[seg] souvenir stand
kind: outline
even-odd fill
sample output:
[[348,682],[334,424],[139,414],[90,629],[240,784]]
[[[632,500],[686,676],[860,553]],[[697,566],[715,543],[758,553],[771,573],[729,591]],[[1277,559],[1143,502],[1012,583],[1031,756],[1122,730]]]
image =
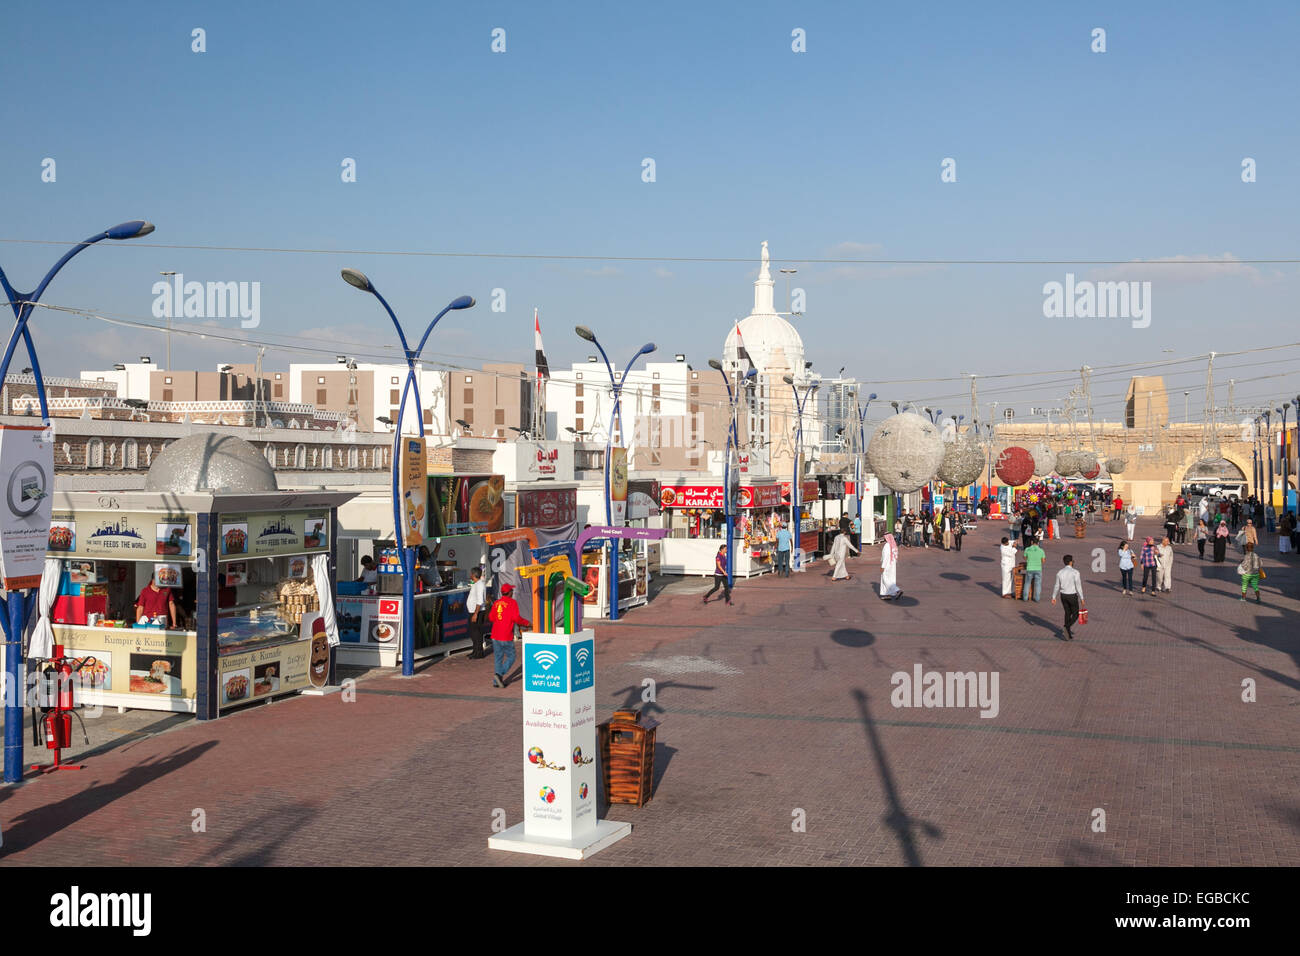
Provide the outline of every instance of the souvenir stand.
[[[660,542],[661,569],[667,573],[713,575],[716,551],[726,541],[723,485],[664,485],[660,489],[660,503],[667,515],[666,525],[670,535]],[[737,539],[734,560],[734,574],[739,577],[753,576],[773,569],[776,532],[783,517],[780,483],[770,482],[739,485],[735,518]]]
[[[79,703],[192,713],[210,720],[242,705],[324,685],[333,678],[319,591],[333,595],[337,507],[353,496],[344,492],[150,492],[56,492],[47,557],[60,562],[60,593],[50,609],[55,641],[80,660],[93,657],[95,662],[78,671],[74,690]],[[136,600],[152,579],[171,592],[179,620],[137,619]],[[323,562],[328,580],[315,580]]]

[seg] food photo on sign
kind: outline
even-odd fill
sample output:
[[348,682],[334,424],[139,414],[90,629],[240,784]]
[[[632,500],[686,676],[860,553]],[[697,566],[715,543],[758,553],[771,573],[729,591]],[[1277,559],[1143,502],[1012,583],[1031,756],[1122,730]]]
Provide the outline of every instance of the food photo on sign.
[[129,689],[131,693],[177,696],[181,694],[181,657],[132,653],[129,657]]
[[186,557],[190,555],[192,537],[189,523],[158,523],[156,527],[156,553],[160,555]]

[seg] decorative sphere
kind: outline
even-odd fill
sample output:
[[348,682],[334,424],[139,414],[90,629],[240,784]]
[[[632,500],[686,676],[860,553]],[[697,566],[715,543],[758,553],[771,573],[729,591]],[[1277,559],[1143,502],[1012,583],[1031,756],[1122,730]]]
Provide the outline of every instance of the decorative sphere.
[[1014,487],[1025,484],[1032,477],[1034,470],[1034,461],[1029,451],[1019,446],[1010,446],[1002,451],[997,460],[995,470],[998,477],[1007,485]]
[[1106,462],[1107,471],[1112,475],[1120,474],[1126,469],[1127,463],[1125,458],[1113,458]]
[[1034,462],[1034,474],[1042,476],[1048,476],[1056,469],[1057,455],[1046,443],[1039,443],[1030,451]]
[[920,415],[910,412],[898,413],[882,422],[873,435],[867,451],[868,466],[882,484],[896,493],[914,492],[929,482],[944,461],[945,447],[937,427]]
[[1096,463],[1094,458],[1093,467],[1083,473],[1083,477],[1088,480],[1092,480],[1097,478],[1101,470],[1100,464]]
[[544,754],[540,747],[532,746],[528,752],[528,758],[531,763],[536,764],[544,757]]
[[1063,450],[1056,455],[1055,472],[1064,477],[1081,474],[1082,470],[1081,463],[1081,452],[1074,450]]
[[943,459],[937,471],[937,476],[947,484],[958,487],[964,486],[978,479],[984,470],[985,456],[979,446],[967,441],[957,441],[946,445]]

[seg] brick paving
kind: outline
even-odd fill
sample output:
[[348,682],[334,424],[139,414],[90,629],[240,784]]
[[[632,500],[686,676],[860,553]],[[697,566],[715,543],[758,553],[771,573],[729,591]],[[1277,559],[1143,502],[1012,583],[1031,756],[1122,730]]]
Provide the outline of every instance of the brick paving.
[[[492,690],[490,664],[457,658],[408,678],[377,673],[360,682],[355,703],[336,696],[286,701],[132,740],[88,760],[88,769],[0,789],[5,864],[809,865],[1300,865],[1300,559],[1276,555],[1273,536],[1265,538],[1265,599],[1262,605],[1238,602],[1237,555],[1220,565],[1197,561],[1194,544],[1176,548],[1173,594],[1122,597],[1113,553],[1122,524],[1092,525],[1087,539],[1047,542],[1047,586],[1042,604],[1000,599],[997,543],[1003,526],[985,524],[958,553],[904,549],[899,574],[902,602],[881,602],[873,593],[879,549],[851,562],[852,581],[832,584],[815,570],[780,581],[771,576],[737,584],[734,606],[700,606],[703,578],[670,585],[649,607],[597,627],[597,694],[605,713],[640,700],[643,678],[656,680],[657,702],[642,706],[661,720],[654,801],[641,810],[613,806],[606,815],[635,823],[633,835],[584,864],[489,851],[486,845],[496,807],[511,825],[521,820],[520,687]],[[1000,713],[982,719],[974,709],[894,709],[889,676],[919,663],[931,671],[996,671],[1000,679]],[[1083,573],[1091,620],[1070,644],[1060,638],[1061,610],[1046,601],[1061,554],[1071,550]],[[1092,548],[1104,548],[1108,572],[1089,572]],[[1242,702],[1242,680],[1253,679],[1258,702]],[[1105,811],[1105,833],[1090,827],[1096,807]],[[206,832],[194,833],[193,810],[206,813]],[[806,813],[806,832],[794,832],[794,810]],[[1157,531],[1153,518],[1140,522],[1139,535]]]

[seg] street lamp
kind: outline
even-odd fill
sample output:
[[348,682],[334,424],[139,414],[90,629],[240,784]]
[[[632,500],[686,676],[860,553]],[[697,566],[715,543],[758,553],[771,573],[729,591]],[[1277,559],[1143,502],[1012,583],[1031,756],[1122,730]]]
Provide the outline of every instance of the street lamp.
[[[593,332],[587,326],[575,326],[575,334],[596,346],[608,372],[614,397],[604,465],[606,525],[613,524],[611,489],[611,456],[614,430],[616,420],[622,447],[621,390],[635,361],[642,355],[654,352],[657,348],[654,343],[647,343],[641,347],[628,363],[622,376],[617,378],[606,353]],[[613,539],[610,543],[610,621],[618,621],[618,541]]]
[[456,298],[441,310],[430,323],[415,348],[411,348],[399,321],[388,303],[364,274],[354,269],[346,268],[341,270],[341,277],[350,285],[375,296],[389,316],[397,332],[408,366],[408,373],[403,388],[398,418],[395,424],[391,483],[395,538],[395,542],[402,555],[403,580],[402,629],[402,676],[413,676],[414,638],[414,585],[416,549],[406,544],[407,534],[401,506],[402,500],[399,489],[402,434],[400,428],[408,395],[413,395],[420,440],[425,437],[423,418],[415,375],[415,367],[423,348],[435,326],[448,311],[470,309],[475,303],[475,299],[467,295]]
[[[26,685],[19,678],[25,671],[21,641],[23,630],[35,605],[35,588],[9,592],[7,598],[0,598],[0,624],[4,632],[6,670],[4,783],[18,783],[22,777],[23,749],[23,695],[18,690]],[[0,285],[17,318],[0,365],[0,384],[6,379],[14,351],[21,336],[30,359],[43,423],[49,425],[49,413],[43,378],[28,325],[31,314],[52,279],[72,258],[89,246],[104,239],[123,240],[145,236],[153,232],[155,227],[144,220],[133,220],[112,227],[79,243],[63,255],[47,273],[35,290],[29,293],[21,293],[14,289],[0,268]],[[53,491],[53,475],[50,475],[50,491]]]
[[1190,393],[1189,389],[1184,391],[1185,401],[1185,423],[1190,423],[1189,400]]
[[727,446],[725,455],[723,492],[727,550],[726,561],[727,585],[730,589],[734,583],[734,529],[735,521],[734,510],[735,506],[730,479],[731,475],[731,464],[733,453],[738,447],[738,435],[736,419],[736,413],[741,384],[757,376],[757,370],[751,366],[741,378],[734,390],[730,379],[719,359],[709,359],[707,363],[721,374],[727,390],[729,413],[729,421],[727,435]]
[[859,405],[856,400],[856,395],[850,392],[850,397],[854,398],[856,415],[858,420],[857,446],[854,463],[854,469],[856,508],[857,517],[860,525],[862,518],[863,481],[862,460],[866,447],[865,432],[865,418],[871,402],[877,399],[877,393],[870,393],[864,404]]
[[[171,339],[172,333],[172,319],[177,303],[176,301],[177,297],[173,295],[167,316],[167,330],[166,335],[167,357],[167,369],[171,371],[172,365]],[[161,276],[173,277],[177,274],[175,271],[163,271],[159,273]]]
[[[1288,401],[1284,401],[1276,411],[1282,416],[1281,439],[1281,451],[1280,455],[1282,471],[1282,489],[1283,505],[1282,512],[1285,516],[1288,512],[1289,484],[1289,461],[1287,451],[1287,427],[1286,422],[1288,410],[1292,404]],[[1300,405],[1297,405],[1297,419],[1300,423]]]
[[1264,438],[1262,444],[1262,452],[1266,457],[1266,486],[1264,498],[1265,518],[1266,529],[1271,533],[1273,529],[1269,514],[1272,505],[1273,493],[1273,461],[1271,431],[1271,410],[1265,409],[1262,415],[1265,425]]
[[794,457],[794,471],[791,492],[791,529],[797,540],[801,541],[802,533],[799,506],[802,476],[800,472],[802,449],[802,427],[805,403],[818,389],[816,382],[806,386],[804,396],[800,398],[798,388],[792,375],[786,374],[783,378],[784,383],[791,386],[795,401],[798,416],[796,432],[796,453]]

